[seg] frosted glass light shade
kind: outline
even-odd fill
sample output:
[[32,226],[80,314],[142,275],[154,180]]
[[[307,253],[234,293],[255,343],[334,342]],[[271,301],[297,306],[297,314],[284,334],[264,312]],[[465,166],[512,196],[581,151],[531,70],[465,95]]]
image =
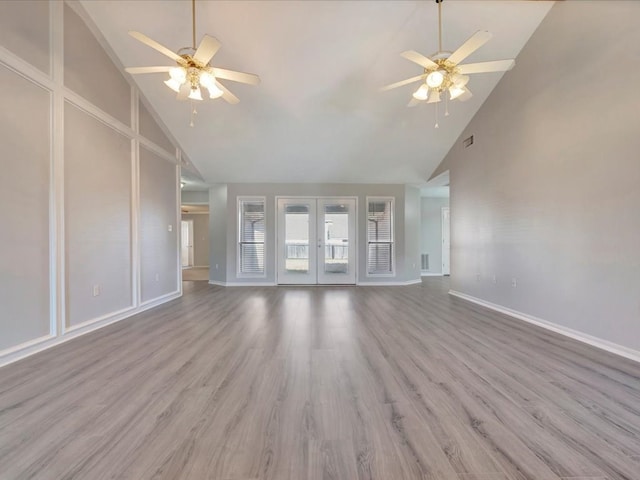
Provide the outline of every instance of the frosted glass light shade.
[[450,95],[450,99],[453,100],[457,98],[465,92],[465,88],[454,85],[455,86],[450,87],[449,90]]
[[426,79],[426,83],[429,87],[433,88],[437,88],[441,86],[443,82],[445,77],[442,71],[438,70],[432,72],[428,75]]
[[186,80],[186,70],[182,67],[173,67],[169,69],[169,74],[171,78],[177,81],[181,84],[185,82]]
[[417,100],[426,100],[428,97],[428,92],[429,88],[426,84],[422,84],[413,94],[413,98]]
[[170,78],[164,82],[165,84],[166,85],[174,91],[178,93],[179,93],[181,85],[185,82],[181,82],[173,78]]
[[218,98],[223,95],[224,92],[214,83],[209,86],[206,87],[209,92],[209,98],[213,99]]
[[189,95],[188,94],[188,98],[194,100],[198,100],[202,101],[203,100],[200,89],[199,87],[194,88],[196,89],[192,88]]
[[205,71],[200,74],[199,79],[200,85],[208,89],[210,89],[212,85],[215,85],[215,77],[208,72],[206,71]]

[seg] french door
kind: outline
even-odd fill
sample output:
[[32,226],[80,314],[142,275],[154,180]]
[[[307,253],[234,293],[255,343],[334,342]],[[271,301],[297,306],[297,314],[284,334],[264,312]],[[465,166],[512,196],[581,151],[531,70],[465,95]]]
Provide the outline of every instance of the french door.
[[356,212],[356,200],[352,198],[279,198],[277,202],[277,252],[278,284],[356,284],[355,260],[356,249],[355,240]]

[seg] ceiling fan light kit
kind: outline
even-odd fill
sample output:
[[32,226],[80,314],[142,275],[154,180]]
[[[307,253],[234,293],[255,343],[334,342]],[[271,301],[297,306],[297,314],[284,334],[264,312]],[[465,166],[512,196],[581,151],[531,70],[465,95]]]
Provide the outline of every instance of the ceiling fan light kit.
[[[412,50],[406,51],[401,54],[402,57],[423,67],[423,74],[385,86],[380,90],[385,91],[420,81],[424,82],[413,92],[413,97],[407,106],[412,107],[422,102],[431,103],[436,103],[436,120],[435,127],[438,128],[437,111],[437,103],[441,101],[457,100],[465,101],[472,97],[472,92],[466,87],[469,80],[468,74],[498,72],[510,70],[516,64],[513,59],[461,65],[462,61],[486,43],[493,36],[487,31],[478,31],[454,52],[444,51],[442,47],[442,0],[435,0],[438,7],[438,52],[428,57]],[[445,115],[449,115],[447,109]]]
[[[133,37],[175,61],[176,66],[138,67],[129,67],[124,70],[132,74],[161,73],[168,73],[169,78],[163,82],[167,87],[176,92],[178,100],[186,100],[203,101],[202,88],[206,89],[209,99],[216,99],[221,97],[230,104],[237,104],[240,100],[220,83],[219,79],[228,80],[253,85],[260,84],[260,79],[257,75],[214,67],[209,63],[221,46],[220,42],[215,38],[205,34],[196,49],[196,19],[195,0],[192,0],[192,46],[183,48],[176,53],[141,33],[133,31],[128,33]],[[195,106],[192,105],[190,126],[194,125]]]

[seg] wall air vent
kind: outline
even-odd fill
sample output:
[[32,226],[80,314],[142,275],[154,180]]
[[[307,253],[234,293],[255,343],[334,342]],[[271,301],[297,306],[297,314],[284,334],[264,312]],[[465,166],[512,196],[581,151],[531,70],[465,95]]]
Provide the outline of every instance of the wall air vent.
[[429,254],[421,254],[421,270],[429,270]]
[[463,139],[463,144],[464,148],[467,148],[471,146],[474,142],[474,136],[472,135],[464,140]]

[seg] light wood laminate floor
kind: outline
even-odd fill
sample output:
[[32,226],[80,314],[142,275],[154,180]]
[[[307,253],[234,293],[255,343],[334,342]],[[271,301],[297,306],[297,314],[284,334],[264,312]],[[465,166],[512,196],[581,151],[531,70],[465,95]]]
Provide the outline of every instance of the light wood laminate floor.
[[187,282],[181,299],[0,369],[0,479],[33,479],[354,480],[477,480],[640,479],[640,365],[446,295],[447,279],[428,278],[420,285],[401,287],[309,287],[221,288],[200,282]]

